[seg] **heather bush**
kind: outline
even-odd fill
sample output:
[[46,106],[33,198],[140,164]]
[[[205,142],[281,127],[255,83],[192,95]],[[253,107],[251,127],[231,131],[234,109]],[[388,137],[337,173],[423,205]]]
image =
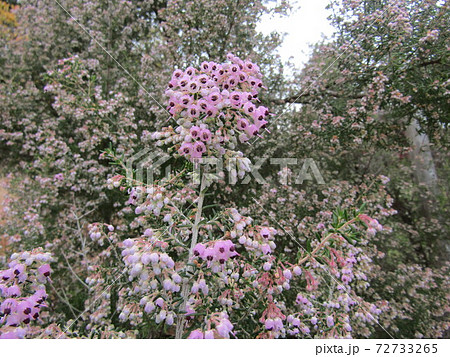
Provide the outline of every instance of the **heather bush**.
[[[365,273],[353,272],[356,266],[365,266],[369,260],[353,245],[366,235],[371,236],[383,229],[379,222],[356,209],[323,212],[329,221],[323,221],[318,241],[311,231],[308,244],[297,242],[296,254],[284,254],[276,240],[277,230],[250,217],[241,215],[237,209],[215,209],[210,216],[202,212],[209,198],[205,194],[214,174],[205,166],[199,172],[200,187],[196,190],[186,180],[190,178],[182,171],[150,185],[144,185],[123,175],[112,178],[109,183],[124,190],[128,187],[129,203],[134,209],[134,218],[129,225],[138,237],[121,240],[114,229],[98,223],[91,226],[90,237],[103,245],[108,241],[119,246],[125,267],[118,279],[100,264],[89,279],[98,294],[107,289],[114,277],[118,298],[116,309],[120,312],[118,319],[142,331],[147,331],[149,322],[166,325],[165,335],[194,338],[267,338],[293,336],[351,337],[353,316],[364,323],[373,324],[382,310],[360,299],[349,287],[351,282],[365,286]],[[237,149],[238,141],[245,142],[261,132],[268,123],[269,109],[254,104],[262,87],[258,66],[229,54],[230,63],[203,62],[198,70],[192,67],[175,71],[166,94],[169,98],[169,109],[177,125],[167,127],[153,135],[158,145],[168,146],[174,156],[180,156],[196,165],[201,165],[203,154],[209,159],[225,157],[227,161],[237,157],[236,167],[230,167],[229,174],[234,182],[248,170],[248,160]],[[101,329],[106,322],[105,313],[108,303],[99,298],[96,304],[102,308],[92,315],[88,329]],[[108,247],[108,263],[113,259],[112,248]]]
[[[449,14],[447,2],[418,0],[362,1],[332,1],[335,37],[316,45],[309,63],[292,78],[283,76],[283,65],[275,52],[282,39],[277,32],[265,37],[254,30],[262,14],[288,13],[290,4],[267,1],[64,1],[61,8],[55,1],[41,0],[0,7],[0,61],[2,65],[1,92],[0,154],[2,182],[8,193],[1,226],[0,338],[290,338],[369,337],[426,338],[445,337],[449,327],[448,312],[448,171],[448,50],[445,36]],[[167,173],[146,171],[153,180],[128,165],[130,157],[141,152],[166,159]],[[323,180],[317,178],[303,162],[313,160]]]

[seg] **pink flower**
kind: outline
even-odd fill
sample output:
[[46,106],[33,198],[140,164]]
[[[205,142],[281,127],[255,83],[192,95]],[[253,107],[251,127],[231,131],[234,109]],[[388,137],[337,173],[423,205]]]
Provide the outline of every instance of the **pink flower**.
[[211,139],[211,132],[207,129],[202,129],[200,133],[200,139],[204,142],[209,142]]
[[50,265],[48,264],[44,264],[38,268],[38,272],[44,276],[46,277],[50,276],[51,270]]
[[165,279],[162,283],[163,289],[167,291],[170,290],[171,290],[172,286],[172,281],[169,279]]
[[194,104],[191,104],[187,109],[188,116],[192,118],[197,118],[200,114],[200,110],[198,106]]
[[262,87],[262,83],[259,79],[252,77],[249,78],[249,79],[251,86],[260,88]]
[[21,301],[17,306],[17,311],[25,315],[29,315],[31,313],[34,306],[33,305],[30,301]]
[[144,311],[149,314],[150,313],[155,309],[155,305],[151,302],[147,302],[145,306]]
[[249,122],[246,119],[242,118],[237,121],[237,128],[240,130],[244,130],[249,126]]
[[270,318],[269,318],[265,320],[265,328],[270,331],[271,330],[274,328],[274,320]]
[[214,92],[210,94],[209,94],[207,98],[207,99],[213,106],[219,102],[222,98],[221,94],[218,92]]
[[303,326],[299,329],[305,334],[309,334],[310,332],[310,331],[309,327],[305,326]]
[[205,71],[206,72],[210,71],[211,67],[211,64],[210,63],[205,61],[206,62],[202,62],[200,66],[201,70]]
[[245,72],[239,72],[238,74],[237,72],[237,77],[239,81],[240,82],[242,83],[247,81],[249,77]]
[[207,152],[206,151],[206,146],[201,142],[196,142],[193,147],[193,150],[191,156],[194,157],[201,157],[203,153]]
[[218,110],[216,107],[209,104],[208,105],[205,111],[205,112],[209,118],[210,117],[215,116],[217,114]]
[[19,287],[17,285],[13,285],[7,289],[7,296],[12,297],[12,298],[17,297],[21,295],[21,291]]
[[230,101],[233,106],[237,108],[241,106],[241,93],[236,91],[230,93]]
[[202,258],[206,260],[211,261],[213,260],[215,256],[215,252],[213,248],[207,248],[204,252]]
[[188,76],[192,76],[196,73],[196,69],[193,67],[188,67],[185,71],[184,73]]
[[194,256],[202,256],[206,248],[205,248],[204,244],[200,243],[198,243],[194,248],[193,252]]
[[150,254],[150,262],[155,263],[157,263],[159,261],[159,257],[158,253],[153,252],[155,253]]
[[194,126],[190,128],[190,134],[193,139],[197,139],[199,137],[201,130],[198,126]]
[[16,276],[22,274],[25,270],[25,266],[22,264],[16,264],[12,269],[14,273]]
[[159,307],[163,307],[164,303],[164,301],[160,296],[155,302],[155,304]]
[[228,252],[228,248],[225,242],[226,241],[219,241],[214,244],[214,249],[216,253],[217,254],[226,254]]
[[170,88],[173,88],[177,86],[178,84],[178,80],[176,79],[171,79],[168,84],[169,89]]
[[234,64],[233,63],[230,67],[231,72],[234,73],[238,73],[239,69],[240,69],[238,65]]
[[287,269],[283,271],[283,276],[288,280],[292,279],[292,274],[290,270]]
[[252,72],[255,72],[257,67],[257,66],[250,61],[246,60],[244,63],[244,67]]
[[201,112],[206,112],[207,108],[208,108],[209,104],[205,99],[199,99],[197,103],[198,106]]
[[219,65],[217,63],[210,61],[212,62],[209,62],[210,69],[208,70],[212,71],[216,71],[217,70]]
[[249,125],[245,130],[247,134],[251,137],[252,137],[258,134],[259,132],[258,127],[257,129],[256,125],[252,124],[253,125]]
[[222,320],[221,323],[216,326],[216,330],[219,335],[224,338],[229,338],[229,333],[232,331],[233,327],[229,320],[225,318],[225,319]]
[[189,95],[183,95],[180,99],[180,104],[186,108],[187,108],[192,104],[193,100],[191,96]]
[[243,108],[246,113],[251,115],[254,111],[255,113],[256,108],[254,104],[250,102],[248,102],[244,104]]
[[176,79],[177,80],[183,76],[183,71],[182,71],[179,69],[178,69],[174,71],[172,77],[172,79]]
[[271,249],[269,244],[265,243],[261,245],[261,249],[264,254],[266,255],[270,253],[271,253]]
[[59,173],[55,175],[54,176],[54,180],[58,180],[60,181],[64,180],[64,176],[63,173]]
[[193,330],[188,337],[188,339],[202,339],[204,338],[203,333],[201,330],[197,329],[198,330]]
[[12,269],[8,269],[10,270],[5,270],[1,272],[1,276],[3,281],[6,281],[10,279],[14,276],[14,273]]
[[141,256],[141,260],[142,264],[147,265],[150,263],[150,254],[146,253],[145,253]]
[[192,154],[193,148],[192,144],[188,143],[183,143],[180,147],[178,151],[180,154],[181,155],[188,156]]
[[182,88],[187,88],[187,86],[189,83],[190,78],[187,76],[185,76],[178,81],[178,85]]
[[15,311],[16,308],[18,304],[17,300],[16,300],[12,298],[8,298],[3,301],[0,306],[0,312],[3,314],[7,315],[14,311]]
[[189,81],[188,88],[191,93],[197,93],[199,91],[200,87],[198,82],[194,80],[190,82]]
[[231,257],[236,255],[234,244],[229,240],[225,240],[227,241],[220,241],[216,242],[214,246],[215,254],[215,260],[219,261],[220,264],[224,264],[226,260],[227,260]]
[[36,301],[37,304],[40,304],[47,299],[47,294],[45,290],[44,289],[40,289],[39,291],[38,289],[32,297],[33,300]]
[[265,239],[269,239],[271,235],[270,232],[270,231],[267,227],[263,227],[260,231],[260,233],[261,237]]
[[265,120],[258,120],[257,122],[256,120],[255,126],[259,129],[265,129],[268,122]]
[[300,267],[296,266],[295,266],[293,270],[294,275],[299,276],[302,274],[302,269]]

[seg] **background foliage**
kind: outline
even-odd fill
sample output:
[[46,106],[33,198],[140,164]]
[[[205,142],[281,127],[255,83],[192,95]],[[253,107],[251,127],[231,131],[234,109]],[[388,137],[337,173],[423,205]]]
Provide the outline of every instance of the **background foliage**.
[[[275,243],[284,256],[295,260],[300,245],[318,245],[333,222],[332,212],[357,209],[364,203],[366,213],[381,223],[385,230],[356,244],[359,259],[351,286],[359,299],[379,310],[379,324],[350,314],[354,337],[443,338],[448,331],[449,190],[448,141],[449,85],[448,28],[450,12],[448,2],[427,0],[333,1],[331,22],[337,27],[333,39],[316,44],[310,62],[292,77],[283,75],[284,65],[275,51],[283,39],[277,32],[265,37],[255,29],[263,13],[287,14],[291,6],[286,2],[236,0],[64,1],[38,0],[13,4],[0,2],[0,37],[1,91],[0,156],[4,186],[8,194],[2,225],[2,263],[5,269],[11,253],[41,248],[52,254],[52,284],[48,284],[48,308],[30,337],[59,337],[63,331],[70,337],[172,337],[174,332],[145,318],[136,327],[119,318],[120,288],[128,283],[122,280],[100,302],[100,316],[94,316],[92,304],[107,282],[102,277],[121,271],[123,262],[106,239],[104,246],[91,239],[92,223],[113,225],[116,244],[140,234],[133,223],[136,217],[127,202],[126,192],[108,189],[107,180],[121,172],[103,153],[111,147],[116,155],[126,157],[144,148],[160,151],[150,136],[167,122],[165,90],[175,68],[198,67],[202,61],[225,62],[228,51],[259,64],[266,88],[260,101],[275,114],[267,127],[272,132],[242,148],[247,157],[298,158],[301,164],[283,169],[266,161],[259,172],[270,180],[263,186],[253,180],[248,184],[231,186],[224,182],[215,183],[207,204],[234,207],[279,231]],[[297,282],[296,291],[306,296],[324,296],[321,311],[326,314],[340,294],[335,286],[330,286],[317,266],[309,267],[320,284],[311,293],[305,281]],[[297,185],[293,182],[304,158],[314,158],[326,183],[320,186],[313,180]],[[255,322],[242,322],[239,328],[248,332],[256,328]],[[327,331],[319,330],[299,336],[327,337]],[[174,161],[174,170],[182,170],[184,162]]]

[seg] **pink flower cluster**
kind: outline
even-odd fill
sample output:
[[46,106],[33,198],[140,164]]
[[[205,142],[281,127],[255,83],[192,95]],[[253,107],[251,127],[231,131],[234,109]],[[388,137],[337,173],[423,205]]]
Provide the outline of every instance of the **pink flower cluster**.
[[222,241],[217,241],[210,244],[206,245],[202,243],[198,243],[194,248],[194,256],[199,257],[204,260],[208,261],[209,263],[216,262],[223,264],[230,258],[239,254],[236,251],[234,243],[230,240],[220,240]]
[[[229,234],[234,238],[240,237],[236,240],[248,251],[254,252],[258,256],[263,256],[267,258],[275,249],[276,245],[274,241],[274,237],[277,233],[276,229],[269,227],[251,227],[252,220],[251,218],[242,216],[234,209],[230,210],[231,216],[234,222],[234,227]],[[264,267],[265,270],[270,270],[269,264]]]
[[39,319],[41,307],[46,307],[44,303],[47,297],[44,284],[48,281],[51,271],[49,263],[52,259],[50,253],[43,253],[39,250],[34,251],[18,253],[13,254],[7,270],[0,271],[0,338],[23,338],[28,334],[30,329],[29,325],[31,321],[35,321]]
[[[204,332],[200,329],[193,330],[188,337],[188,339],[206,339],[225,338],[229,338],[232,333],[233,328],[233,324],[230,322],[228,314],[226,312],[214,313],[207,322],[208,329]],[[214,324],[216,328],[212,328],[212,324]]]
[[218,64],[213,62],[203,62],[199,69],[189,67],[184,71],[177,69],[174,73],[165,94],[169,97],[168,110],[177,122],[178,126],[175,130],[171,127],[164,128],[163,132],[154,133],[154,139],[159,140],[159,144],[175,144],[179,154],[189,159],[201,158],[206,153],[214,152],[219,156],[225,155],[226,149],[234,150],[238,141],[245,142],[251,138],[260,134],[267,124],[268,108],[256,105],[259,90],[263,87],[258,66],[250,61],[244,61],[229,53],[228,58],[231,63]]
[[158,324],[163,321],[168,325],[173,325],[176,314],[170,308],[172,298],[172,294],[180,292],[182,279],[179,274],[175,271],[175,262],[167,253],[160,251],[160,248],[165,245],[153,238],[148,237],[151,231],[147,230],[146,238],[136,239],[127,239],[121,244],[123,245],[122,256],[128,272],[130,282],[134,281],[134,287],[130,295],[143,296],[137,304],[129,304],[123,307],[119,317],[123,321],[130,321],[131,324],[135,324],[135,320],[141,317],[141,313],[137,313],[139,304],[144,307],[144,312],[152,316]]
[[378,220],[372,218],[364,214],[360,214],[362,215],[359,215],[360,220],[367,225],[367,232],[369,235],[370,236],[375,236],[376,232],[380,231],[384,230],[383,229],[382,225],[378,222]]
[[[1,322],[6,326],[17,327],[21,324],[28,325],[33,320],[37,320],[40,312],[40,308],[44,306],[44,302],[47,297],[47,295],[44,289],[37,290],[33,295],[26,297],[20,297],[14,294],[9,298],[5,299],[0,306],[0,314],[2,317]],[[6,338],[6,336],[11,336],[15,333],[19,338],[21,333],[20,331],[10,331],[10,334],[5,336],[2,334],[0,338]]]
[[264,311],[259,321],[264,324],[267,331],[268,337],[275,338],[279,336],[280,331],[282,331],[284,327],[283,322],[286,318],[286,317],[281,311],[279,307],[274,303],[270,302],[267,307]]

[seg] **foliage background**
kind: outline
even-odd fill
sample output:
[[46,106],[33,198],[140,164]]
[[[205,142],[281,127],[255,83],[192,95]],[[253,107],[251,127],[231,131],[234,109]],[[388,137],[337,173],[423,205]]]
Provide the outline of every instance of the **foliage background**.
[[[283,75],[284,65],[275,51],[283,38],[277,32],[265,37],[255,30],[261,15],[269,12],[287,14],[291,6],[286,2],[237,0],[61,1],[77,21],[70,17],[54,0],[34,0],[13,4],[1,2],[0,13],[1,114],[0,135],[0,156],[4,186],[9,194],[1,227],[3,265],[12,252],[42,247],[55,255],[53,279],[59,289],[50,289],[48,324],[53,322],[63,329],[84,310],[96,294],[84,284],[104,249],[89,238],[89,225],[97,221],[115,225],[121,240],[135,232],[128,224],[133,218],[123,193],[106,189],[106,181],[118,171],[100,154],[112,146],[117,154],[127,156],[147,146],[156,149],[149,135],[166,122],[164,91],[174,69],[200,65],[203,60],[224,61],[228,51],[259,64],[267,87],[261,100],[275,115],[267,136],[244,148],[247,156],[314,158],[325,180],[324,186],[307,181],[302,185],[278,183],[279,167],[265,163],[260,173],[273,178],[267,185],[217,185],[210,203],[237,207],[281,231],[277,243],[288,255],[296,249],[289,235],[293,235],[303,244],[330,221],[328,213],[340,208],[355,208],[365,201],[368,212],[386,227],[383,233],[364,243],[363,250],[369,261],[360,267],[368,282],[354,288],[363,299],[383,308],[379,326],[361,322],[354,330],[354,336],[386,337],[386,330],[396,338],[445,337],[448,332],[448,221],[449,197],[448,132],[449,94],[448,30],[449,16],[448,2],[425,0],[333,1],[335,15],[331,20],[338,29],[333,39],[317,44],[309,63],[292,78]],[[171,334],[148,323],[139,331],[119,321],[113,308],[104,317],[112,328],[99,336],[167,337]],[[71,326],[72,336],[91,336],[85,326],[92,324],[86,315]],[[110,269],[117,268],[120,261],[110,262]]]

